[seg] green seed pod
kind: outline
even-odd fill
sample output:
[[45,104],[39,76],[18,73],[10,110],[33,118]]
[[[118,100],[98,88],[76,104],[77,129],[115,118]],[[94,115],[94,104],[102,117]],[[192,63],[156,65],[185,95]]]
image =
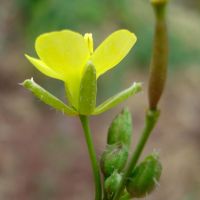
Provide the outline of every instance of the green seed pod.
[[108,144],[113,144],[119,142],[120,142],[127,146],[128,147],[130,146],[132,131],[132,119],[131,114],[126,107],[125,109],[123,109],[121,113],[116,116],[116,117],[111,124],[110,128],[109,126],[107,141]]
[[114,171],[112,175],[110,176],[105,180],[104,187],[106,194],[107,199],[111,199],[113,195],[117,190],[119,186],[122,179],[121,173],[120,175],[117,171]]
[[139,198],[143,197],[152,192],[155,188],[158,182],[161,175],[162,167],[157,154],[154,153],[154,154],[147,156],[144,161],[140,164],[136,168],[133,172],[128,181],[126,185],[127,191],[130,193],[131,197],[135,197]]
[[123,169],[127,161],[128,157],[128,151],[126,146],[121,143],[115,143],[117,144],[109,145],[107,146],[105,151],[103,153],[101,157],[100,163],[101,167],[101,169],[105,177],[111,176],[110,175],[116,170],[119,172]]

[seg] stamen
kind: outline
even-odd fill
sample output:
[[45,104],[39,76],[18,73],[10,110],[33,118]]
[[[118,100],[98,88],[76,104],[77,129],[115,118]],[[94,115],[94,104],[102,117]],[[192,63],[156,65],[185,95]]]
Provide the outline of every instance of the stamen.
[[91,55],[93,52],[93,40],[92,33],[86,33],[84,36],[84,38],[88,47],[88,48],[90,52]]

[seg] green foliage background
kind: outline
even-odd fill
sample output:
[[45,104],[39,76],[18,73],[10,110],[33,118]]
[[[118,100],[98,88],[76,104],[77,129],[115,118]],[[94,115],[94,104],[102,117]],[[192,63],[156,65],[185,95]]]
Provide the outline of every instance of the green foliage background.
[[[134,52],[129,58],[130,63],[136,63],[135,67],[148,67],[149,60],[151,53],[151,48],[153,33],[153,14],[148,1],[124,0],[75,0],[71,1],[63,0],[17,0],[17,4],[20,8],[24,17],[24,30],[31,46],[38,35],[45,32],[67,28],[78,31],[83,33],[88,32],[93,32],[95,40],[99,42],[102,38],[102,35],[106,35],[118,28],[127,28],[133,31],[137,34],[139,40]],[[197,20],[199,14],[198,5],[198,1],[186,1],[185,6],[192,6],[196,7],[195,13],[191,13],[184,8],[180,9],[180,5],[175,1],[171,1],[168,17],[169,21],[170,55],[170,66],[173,68],[186,66],[191,63],[200,61],[200,49],[196,42],[200,33],[200,27],[196,27],[196,24],[191,24],[191,21]],[[179,29],[175,28],[179,22]],[[184,37],[179,37],[181,33]]]

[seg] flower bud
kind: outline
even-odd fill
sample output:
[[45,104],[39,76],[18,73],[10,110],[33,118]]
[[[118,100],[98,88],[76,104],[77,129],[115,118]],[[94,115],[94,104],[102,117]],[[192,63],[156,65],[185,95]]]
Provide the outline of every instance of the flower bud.
[[165,16],[165,12],[167,0],[151,0],[151,2],[153,6],[156,18],[155,33],[154,38],[153,51],[150,68],[149,89],[148,87],[149,105],[150,109],[156,109],[161,96],[163,92],[166,80],[167,75],[168,55],[168,43],[167,28]]
[[121,143],[115,143],[117,144],[109,145],[107,146],[105,151],[103,153],[101,157],[100,163],[101,167],[101,169],[105,177],[111,176],[110,175],[116,170],[119,172],[123,169],[127,161],[128,157],[128,151],[126,146]]
[[122,179],[121,173],[120,175],[117,171],[115,171],[110,175],[112,176],[110,176],[105,180],[104,187],[106,194],[107,199],[111,199],[114,194],[117,190],[119,186]]
[[157,154],[154,154],[147,156],[143,162],[138,166],[136,168],[131,175],[127,183],[126,184],[127,191],[129,192],[132,197],[136,197],[139,198],[143,197],[152,192],[155,188],[158,182],[161,175],[162,167]]
[[120,142],[127,146],[128,147],[130,146],[132,131],[132,119],[131,114],[126,107],[125,109],[123,109],[121,113],[116,116],[116,117],[111,124],[108,131],[107,143],[109,144],[113,144],[119,142]]

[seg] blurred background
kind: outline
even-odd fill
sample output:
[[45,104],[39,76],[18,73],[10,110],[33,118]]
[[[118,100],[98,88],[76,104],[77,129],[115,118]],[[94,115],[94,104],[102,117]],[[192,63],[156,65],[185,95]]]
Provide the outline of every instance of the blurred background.
[[[117,29],[126,28],[136,33],[138,40],[137,44],[119,66],[107,73],[98,80],[98,104],[110,96],[127,87],[134,81],[142,81],[144,85],[143,93],[131,98],[125,103],[110,111],[91,119],[91,125],[97,153],[99,158],[105,146],[107,130],[114,116],[121,110],[124,105],[128,105],[133,115],[134,133],[132,145],[133,150],[143,125],[145,112],[147,105],[147,94],[148,69],[151,55],[154,24],[154,18],[152,8],[148,0],[75,0],[71,1],[63,0],[0,0],[0,200],[79,200],[86,200],[93,199],[94,192],[92,175],[86,147],[79,119],[66,117],[40,102],[18,84],[27,78],[34,77],[35,81],[62,99],[65,99],[64,88],[61,82],[46,77],[35,69],[24,57],[25,52],[31,55],[36,55],[34,49],[34,42],[36,37],[43,32],[64,29],[70,29],[83,33],[92,31],[95,42],[95,47],[108,35]],[[200,0],[171,0],[168,10],[168,17],[170,48],[169,74],[165,92],[160,105],[162,112],[160,120],[144,152],[143,157],[155,149],[159,150],[163,166],[163,172],[159,188],[146,199],[153,200],[169,199],[174,200],[200,200],[200,95],[199,91],[200,75]]]

